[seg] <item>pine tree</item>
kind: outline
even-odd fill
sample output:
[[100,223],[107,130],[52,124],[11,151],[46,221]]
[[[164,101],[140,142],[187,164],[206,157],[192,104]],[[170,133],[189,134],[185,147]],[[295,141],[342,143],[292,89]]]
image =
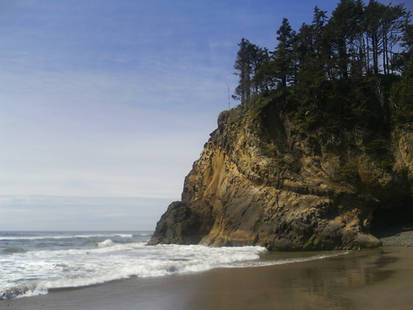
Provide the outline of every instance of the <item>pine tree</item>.
[[295,71],[295,56],[294,45],[295,33],[292,29],[289,23],[288,19],[284,18],[281,26],[277,32],[277,36],[278,44],[274,53],[274,60],[276,72],[276,76],[279,80],[281,86],[285,88],[292,79]]
[[260,90],[260,86],[255,78],[254,78],[259,70],[260,66],[267,62],[269,57],[267,49],[263,49],[243,38],[239,44],[239,50],[237,54],[237,58],[233,68],[237,69],[235,74],[239,76],[239,84],[236,89],[234,98],[241,100],[241,103],[246,103],[250,98],[252,94],[257,94]]
[[333,36],[334,49],[335,51],[340,77],[347,79],[352,65],[360,61],[360,50],[358,44],[362,35],[363,13],[363,7],[361,1],[351,0],[341,0],[337,7],[332,13],[332,17],[329,22],[329,26]]
[[239,84],[236,89],[234,98],[240,99],[242,104],[250,98],[251,84],[252,65],[251,60],[251,49],[252,51],[251,43],[247,39],[243,38],[239,44],[238,43],[239,48],[236,61],[233,67],[237,70],[235,74],[239,76]]

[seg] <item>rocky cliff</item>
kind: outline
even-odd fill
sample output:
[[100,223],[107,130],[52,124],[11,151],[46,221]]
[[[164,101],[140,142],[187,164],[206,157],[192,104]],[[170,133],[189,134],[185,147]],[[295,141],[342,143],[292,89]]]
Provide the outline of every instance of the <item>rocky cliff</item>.
[[211,135],[201,155],[186,178],[181,201],[173,202],[159,221],[150,244],[167,243],[220,245],[263,245],[270,249],[288,250],[339,249],[350,249],[380,246],[380,242],[374,235],[387,229],[387,225],[411,223],[413,218],[413,130],[408,127],[392,127],[385,136],[377,136],[374,130],[356,126],[350,129],[330,131],[327,125],[321,125],[315,130],[307,130],[303,124],[312,116],[309,111],[299,118],[293,117],[282,110],[276,100],[268,98],[258,100],[249,108],[242,106],[221,113],[218,120],[218,127]]

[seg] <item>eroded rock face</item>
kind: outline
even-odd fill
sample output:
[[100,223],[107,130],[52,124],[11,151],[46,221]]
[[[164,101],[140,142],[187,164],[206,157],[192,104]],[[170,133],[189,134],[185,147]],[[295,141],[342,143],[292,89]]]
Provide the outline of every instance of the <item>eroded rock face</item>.
[[365,147],[368,132],[345,132],[335,135],[318,131],[310,134],[302,130],[278,110],[275,104],[268,103],[261,108],[241,112],[241,107],[221,113],[218,122],[218,129],[213,132],[202,153],[185,180],[181,202],[173,202],[158,223],[150,244],[163,243],[179,243],[183,244],[198,243],[217,246],[230,245],[263,245],[270,249],[288,250],[345,249],[377,247],[381,242],[369,233],[376,209],[389,208],[400,200],[410,201],[413,181],[413,133],[406,129],[395,131],[389,139],[385,150],[379,154],[368,152]]

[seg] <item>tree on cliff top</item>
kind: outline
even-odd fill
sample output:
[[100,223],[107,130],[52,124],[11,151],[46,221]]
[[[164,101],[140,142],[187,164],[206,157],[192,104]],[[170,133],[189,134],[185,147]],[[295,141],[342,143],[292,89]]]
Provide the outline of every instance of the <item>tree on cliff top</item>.
[[234,99],[239,99],[242,103],[246,103],[250,99],[251,95],[257,93],[259,86],[256,82],[256,79],[254,79],[260,66],[267,61],[268,57],[268,50],[261,48],[256,45],[251,43],[247,39],[243,38],[239,44],[238,43],[239,48],[234,66],[236,73],[235,73],[239,78],[239,84],[236,89]]
[[[337,129],[341,126],[361,126],[368,123],[387,128],[392,106],[404,106],[413,100],[411,79],[413,27],[410,23],[410,14],[402,5],[382,4],[375,0],[369,0],[367,5],[361,0],[341,0],[329,18],[324,11],[315,6],[312,24],[303,24],[296,34],[287,19],[283,19],[280,27],[277,31],[277,44],[275,49],[269,51],[242,39],[235,64],[239,81],[235,97],[241,100],[242,104],[252,102],[251,97],[256,94],[278,96],[284,104],[284,110],[293,111],[298,115],[305,115],[306,120],[309,115],[320,124],[330,119],[335,119]],[[391,94],[397,90],[398,95]]]
[[280,27],[277,32],[277,36],[278,44],[273,55],[274,59],[275,67],[275,75],[280,81],[280,85],[285,88],[289,83],[293,81],[293,78],[296,67],[295,64],[295,51],[294,47],[295,33],[292,29],[289,23],[288,19],[284,18]]

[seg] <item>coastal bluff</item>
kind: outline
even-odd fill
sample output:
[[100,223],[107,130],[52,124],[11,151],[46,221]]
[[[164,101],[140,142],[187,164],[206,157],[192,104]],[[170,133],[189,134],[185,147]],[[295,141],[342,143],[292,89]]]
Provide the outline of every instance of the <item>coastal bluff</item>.
[[218,120],[218,128],[212,133],[199,158],[185,179],[181,201],[171,203],[159,221],[149,244],[168,243],[220,246],[260,245],[272,250],[307,250],[354,249],[376,247],[382,245],[377,236],[393,225],[403,226],[413,222],[413,127],[392,125],[384,135],[374,129],[358,125],[350,128],[342,127],[334,131],[324,122],[320,122],[315,129],[309,123],[314,116],[310,110],[300,114],[287,112],[278,98],[260,97],[248,105],[244,104],[220,114]]

